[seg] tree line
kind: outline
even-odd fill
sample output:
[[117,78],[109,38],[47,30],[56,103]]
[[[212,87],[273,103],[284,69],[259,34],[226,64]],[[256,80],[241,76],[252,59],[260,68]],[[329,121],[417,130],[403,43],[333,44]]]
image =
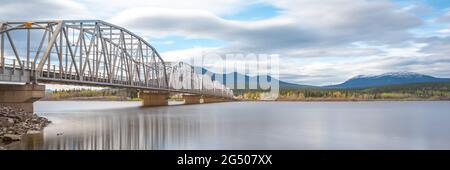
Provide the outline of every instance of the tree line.
[[42,100],[87,100],[91,99],[102,100],[136,100],[137,96],[137,90],[125,89],[108,89],[110,88],[97,90],[98,89],[89,89],[82,88],[78,89],[64,89],[49,91],[47,92],[45,98]]
[[[386,86],[355,89],[338,89],[316,88],[304,88],[300,89],[290,88],[280,89],[278,100],[450,100],[450,83],[419,83],[417,84],[395,85]],[[241,90],[235,92],[236,97],[243,100],[262,100],[263,93],[268,91],[254,90]]]

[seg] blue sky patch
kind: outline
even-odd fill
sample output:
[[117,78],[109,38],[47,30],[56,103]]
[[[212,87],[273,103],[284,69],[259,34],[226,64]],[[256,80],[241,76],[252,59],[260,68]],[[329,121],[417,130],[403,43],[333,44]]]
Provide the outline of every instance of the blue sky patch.
[[259,20],[270,18],[278,15],[282,10],[271,5],[262,3],[258,3],[256,4],[252,4],[247,6],[239,12],[227,15],[221,16],[221,17],[225,19],[238,20],[244,21]]

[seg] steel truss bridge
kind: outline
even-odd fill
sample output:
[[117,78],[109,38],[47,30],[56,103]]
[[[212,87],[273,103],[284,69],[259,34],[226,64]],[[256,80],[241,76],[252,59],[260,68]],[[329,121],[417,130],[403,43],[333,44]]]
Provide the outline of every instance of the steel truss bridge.
[[152,91],[173,92],[214,96],[228,98],[232,98],[233,92],[220,83],[212,80],[210,76],[195,72],[193,66],[182,62],[176,63],[165,62],[155,48],[142,38],[124,28],[99,20],[60,20],[54,21],[12,22],[0,22],[0,81],[34,83],[50,83],[109,87],[130,88]]

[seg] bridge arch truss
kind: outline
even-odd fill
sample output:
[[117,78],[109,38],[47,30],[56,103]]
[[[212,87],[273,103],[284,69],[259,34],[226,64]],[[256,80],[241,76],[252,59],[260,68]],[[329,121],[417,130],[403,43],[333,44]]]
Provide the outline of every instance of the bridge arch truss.
[[100,20],[62,20],[57,21],[15,22],[0,22],[0,81],[25,82],[39,82],[116,87],[136,88],[138,89],[177,92],[232,97],[232,91],[219,83],[211,80],[211,77],[195,72],[194,67],[182,62],[167,64],[154,47],[142,38],[123,28]]

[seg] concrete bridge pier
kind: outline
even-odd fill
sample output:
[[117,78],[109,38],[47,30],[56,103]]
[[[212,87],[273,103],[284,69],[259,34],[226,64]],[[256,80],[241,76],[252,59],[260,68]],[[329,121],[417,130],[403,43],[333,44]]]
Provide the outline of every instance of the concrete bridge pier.
[[0,87],[0,105],[6,106],[10,106],[16,109],[24,109],[24,111],[29,112],[34,112],[33,107],[33,103],[38,100],[44,97],[45,95],[45,85],[29,84],[22,85],[8,84],[1,84]]
[[212,96],[203,96],[203,103],[213,103],[220,102],[224,102],[228,101],[226,99],[222,97]]
[[185,100],[185,104],[200,104],[201,95],[183,95],[183,99]]
[[169,93],[167,92],[149,91],[143,91],[139,92],[139,98],[143,99],[143,105],[144,107],[161,106],[167,106],[168,104]]

